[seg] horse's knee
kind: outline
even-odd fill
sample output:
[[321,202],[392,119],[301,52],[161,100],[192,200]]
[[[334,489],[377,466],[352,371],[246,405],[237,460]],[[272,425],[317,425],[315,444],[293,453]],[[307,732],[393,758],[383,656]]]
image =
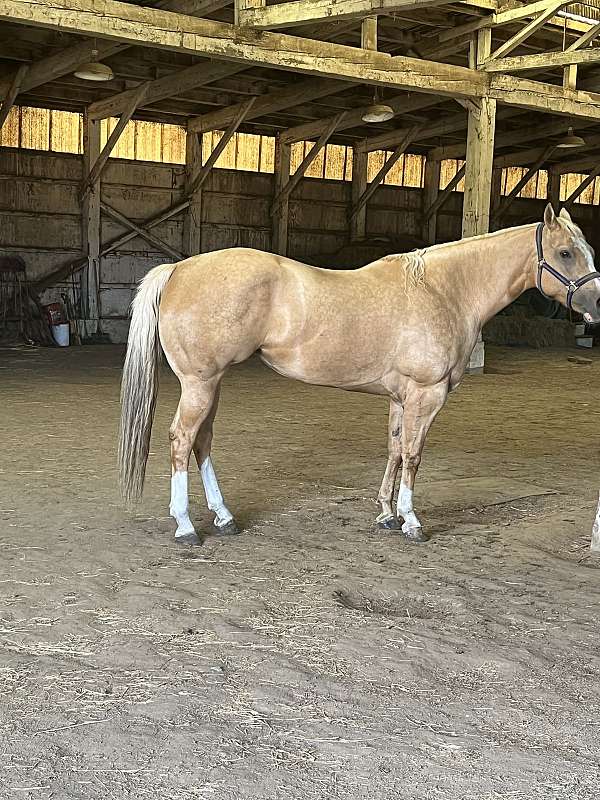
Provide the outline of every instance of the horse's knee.
[[421,462],[421,454],[403,454],[403,465],[406,469],[413,470],[417,470]]

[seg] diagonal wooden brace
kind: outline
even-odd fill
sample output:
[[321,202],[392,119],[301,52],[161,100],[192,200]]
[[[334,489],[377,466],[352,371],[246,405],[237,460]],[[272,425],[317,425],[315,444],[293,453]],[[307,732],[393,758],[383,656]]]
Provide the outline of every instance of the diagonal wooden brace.
[[103,212],[120,224],[130,229],[163,252],[178,261],[184,260],[183,254],[163,241],[158,237],[148,231],[144,226],[138,225],[129,219],[124,215],[106,203],[101,201],[100,207]]

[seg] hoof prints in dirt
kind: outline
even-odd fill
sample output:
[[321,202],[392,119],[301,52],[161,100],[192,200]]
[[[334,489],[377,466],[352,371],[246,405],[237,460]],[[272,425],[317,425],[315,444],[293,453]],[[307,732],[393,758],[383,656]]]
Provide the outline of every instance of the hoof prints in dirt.
[[396,594],[388,595],[381,593],[366,594],[357,590],[345,588],[339,588],[333,591],[333,597],[338,604],[348,609],[359,611],[370,614],[393,618],[414,619],[430,619],[447,614],[447,609],[437,608],[421,597],[404,597]]

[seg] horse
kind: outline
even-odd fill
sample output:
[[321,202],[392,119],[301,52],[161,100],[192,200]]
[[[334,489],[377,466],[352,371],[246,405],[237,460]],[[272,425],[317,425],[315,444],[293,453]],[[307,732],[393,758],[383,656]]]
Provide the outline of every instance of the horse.
[[[211,459],[213,427],[223,377],[229,367],[256,354],[277,373],[304,382],[389,397],[388,460],[378,496],[381,511],[374,522],[379,529],[401,531],[408,543],[420,543],[429,540],[413,507],[413,491],[427,432],[451,392],[459,386],[484,323],[528,289],[537,286],[544,294],[583,314],[586,323],[600,322],[600,274],[594,269],[594,254],[581,231],[564,208],[558,216],[548,204],[542,221],[397,255],[389,255],[357,270],[330,270],[308,266],[282,256],[245,248],[232,248],[193,256],[180,262],[155,267],[143,278],[132,304],[132,317],[122,378],[119,459],[121,493],[127,501],[139,500],[142,494],[158,385],[158,366],[161,349],[182,387],[179,403],[170,431],[172,479],[169,513],[177,522],[176,542],[188,544],[201,543],[189,516],[188,469],[192,449],[197,460],[209,509],[214,513],[214,531],[223,535],[240,532],[222,496]],[[394,511],[395,484],[401,467],[401,479]]]

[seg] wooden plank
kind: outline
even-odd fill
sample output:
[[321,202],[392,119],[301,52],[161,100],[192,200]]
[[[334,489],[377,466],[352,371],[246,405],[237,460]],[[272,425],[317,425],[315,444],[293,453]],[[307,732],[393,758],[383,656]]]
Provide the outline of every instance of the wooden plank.
[[[149,82],[147,88],[143,103],[145,107],[166,98],[179,96],[191,89],[206,85],[223,78],[231,76],[245,70],[243,65],[224,62],[204,62],[184,69],[174,74]],[[137,91],[137,87],[102,99],[88,106],[88,112],[92,119],[100,119],[120,115],[129,106]]]
[[148,86],[147,82],[137,87],[129,102],[128,106],[119,119],[117,124],[111,133],[104,147],[96,160],[93,164],[84,184],[84,193],[89,192],[99,179],[113,150],[126,126],[130,120],[134,112],[145,96]]
[[421,129],[422,125],[417,125],[407,131],[404,137],[395,149],[386,160],[380,169],[358,199],[353,205],[350,216],[351,221],[357,217],[374,193],[385,177],[405,152],[410,142],[414,140]]
[[307,74],[454,96],[480,97],[488,95],[505,103],[570,115],[600,118],[600,104],[592,94],[535,82],[535,92],[529,87],[530,82],[512,78],[509,89],[503,82],[510,76],[494,76],[490,79],[485,73],[462,67],[406,57],[392,57],[383,53],[265,31],[257,36],[256,32],[215,21],[195,18],[113,0],[0,0],[0,20],[91,36],[115,39],[122,42],[266,66]]
[[[424,179],[424,186],[422,194],[423,213],[429,208],[433,206],[439,194],[439,190],[441,173],[441,161],[433,161],[427,158],[425,162]],[[436,243],[437,227],[437,214],[434,212],[428,219],[423,221],[422,230],[422,236],[427,244],[432,245]]]
[[591,47],[580,50],[568,51],[549,52],[520,56],[516,56],[494,60],[484,64],[483,69],[487,72],[510,72],[557,67],[575,64],[586,64],[600,62],[600,47]]
[[203,191],[201,187],[193,192],[192,190],[196,176],[202,167],[202,136],[188,131],[186,135],[186,194],[190,202],[184,221],[183,242],[183,249],[188,257],[202,252],[202,195]]
[[266,0],[234,0],[234,22],[236,26],[239,25],[245,24],[244,15],[249,10],[266,7]]
[[[281,255],[287,255],[288,235],[289,203],[286,197],[283,202],[278,205],[273,215],[272,232],[272,251]],[[291,154],[291,146],[277,137],[275,145],[274,191],[274,195],[278,197],[290,178]]]
[[281,189],[274,199],[271,213],[274,214],[278,206],[284,201],[288,200],[293,190],[304,176],[307,170],[318,155],[321,150],[325,147],[331,136],[335,132],[337,125],[345,116],[346,112],[342,111],[333,119],[310,149],[297,169],[294,174]]
[[323,22],[338,19],[360,17],[378,14],[388,14],[401,11],[403,12],[447,4],[447,0],[334,0],[289,0],[277,5],[240,9],[239,16],[240,24],[261,30],[287,28],[308,23]]
[[100,210],[117,222],[127,228],[133,231],[152,245],[172,258],[177,262],[184,258],[183,254],[153,234],[145,228],[137,224],[109,205],[106,202],[100,201]]
[[363,196],[367,188],[368,168],[368,152],[361,146],[354,146],[353,151],[352,182],[351,189],[351,206],[349,218],[350,236],[351,241],[364,239],[366,235],[366,205],[363,205],[357,214],[352,215],[352,209],[357,206],[361,196]]
[[2,103],[2,106],[0,110],[0,130],[1,130],[8,116],[23,83],[23,81],[29,69],[28,65],[23,65],[18,68],[13,78],[11,85]]

